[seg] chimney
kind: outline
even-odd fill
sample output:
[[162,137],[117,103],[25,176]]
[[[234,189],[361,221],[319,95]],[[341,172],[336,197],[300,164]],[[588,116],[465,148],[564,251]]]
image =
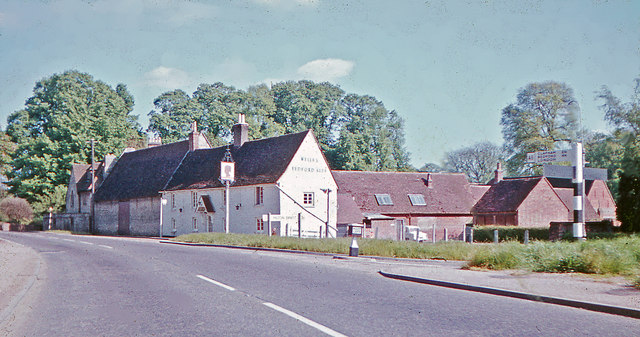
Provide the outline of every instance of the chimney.
[[233,135],[234,147],[241,147],[248,139],[248,125],[245,120],[245,114],[239,114],[238,121],[237,125],[236,123],[232,128]]
[[104,158],[104,163],[103,180],[106,179],[110,172],[116,161],[116,156],[112,154],[106,154]]
[[503,180],[503,171],[501,166],[501,162],[497,162],[497,167],[495,171],[495,175],[494,184],[495,184]]
[[199,147],[199,138],[200,134],[197,130],[197,122],[193,121],[191,125],[191,131],[188,138],[189,142],[189,151],[194,151],[198,149]]
[[433,182],[431,173],[428,173],[427,176],[427,188],[433,188]]
[[162,145],[162,141],[161,137],[149,137],[148,142],[148,148],[150,148]]

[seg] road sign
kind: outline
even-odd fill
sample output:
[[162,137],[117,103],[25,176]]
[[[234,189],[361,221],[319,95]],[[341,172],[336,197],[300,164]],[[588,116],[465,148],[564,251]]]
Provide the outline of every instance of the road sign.
[[526,162],[531,163],[548,163],[555,162],[572,161],[572,150],[557,150],[555,151],[542,151],[530,153],[527,153],[527,157]]
[[[548,165],[544,165],[543,170],[543,176],[551,178],[558,178],[573,179],[573,166]],[[584,168],[583,174],[584,180],[602,180],[606,181],[608,178],[607,170],[599,168]]]
[[[270,216],[270,220],[273,221],[280,221],[293,220],[297,219],[297,215],[287,215],[275,214],[271,214]],[[268,221],[269,219],[269,215],[264,213],[262,217],[263,221]]]

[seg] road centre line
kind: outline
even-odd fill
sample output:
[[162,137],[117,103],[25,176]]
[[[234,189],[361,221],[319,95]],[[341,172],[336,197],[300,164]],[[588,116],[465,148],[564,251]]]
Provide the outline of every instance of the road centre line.
[[195,275],[199,278],[206,281],[230,291],[235,291],[236,289],[234,288],[217,281],[211,279],[205,276],[201,275]]
[[110,249],[113,249],[113,247],[105,245],[98,244],[100,245],[97,246]]
[[303,316],[296,314],[296,313],[269,302],[264,302],[263,305],[285,314],[289,316],[321,331],[328,335],[336,337],[346,337],[346,335],[340,333],[325,326],[315,322]]
[[80,243],[91,245],[94,245],[94,243],[82,241],[77,241]]
[[64,238],[61,240],[72,242],[76,242],[76,240],[68,239]]

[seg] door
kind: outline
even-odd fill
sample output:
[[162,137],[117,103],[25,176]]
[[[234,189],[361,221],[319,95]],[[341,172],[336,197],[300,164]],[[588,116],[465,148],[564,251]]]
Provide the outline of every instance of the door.
[[130,207],[128,201],[119,202],[118,209],[118,229],[117,231],[119,235],[130,235]]

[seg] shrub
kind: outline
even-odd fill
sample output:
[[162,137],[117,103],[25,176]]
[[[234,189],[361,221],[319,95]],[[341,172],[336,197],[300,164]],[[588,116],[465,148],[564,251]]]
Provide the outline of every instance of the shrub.
[[499,237],[499,241],[513,241],[524,242],[524,232],[529,229],[529,236],[530,240],[542,240],[547,241],[549,238],[549,228],[528,228],[513,226],[481,226],[479,227],[474,227],[474,242],[493,242],[494,235],[493,233],[497,228]]
[[10,197],[3,199],[0,203],[0,212],[6,216],[10,222],[24,224],[28,224],[33,217],[33,211],[30,205],[26,200],[21,198]]

